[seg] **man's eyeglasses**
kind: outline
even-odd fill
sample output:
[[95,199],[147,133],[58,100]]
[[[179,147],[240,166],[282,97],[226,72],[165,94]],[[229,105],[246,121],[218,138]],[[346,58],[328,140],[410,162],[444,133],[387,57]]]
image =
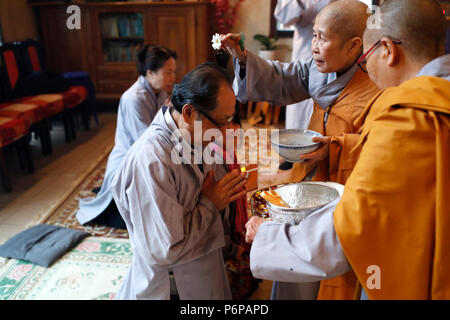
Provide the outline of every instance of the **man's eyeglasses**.
[[236,120],[240,121],[237,117],[237,113],[234,114],[226,119],[226,123],[224,124],[220,124],[207,114],[201,111],[197,110],[200,113],[216,126],[220,129],[221,128],[228,126],[230,123],[235,122],[237,123]]
[[[367,67],[366,69],[367,60],[371,53],[373,53],[376,49],[381,43],[381,39],[380,39],[359,58],[357,62],[358,65],[361,69],[363,71],[366,73],[367,73]],[[394,44],[400,44],[403,43],[399,40],[394,39],[389,37],[389,39],[391,39]]]

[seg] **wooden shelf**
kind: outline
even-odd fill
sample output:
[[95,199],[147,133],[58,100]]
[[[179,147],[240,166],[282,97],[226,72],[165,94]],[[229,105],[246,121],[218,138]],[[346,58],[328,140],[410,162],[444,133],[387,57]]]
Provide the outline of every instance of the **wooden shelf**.
[[[112,99],[118,99],[136,80],[138,75],[134,61],[107,61],[107,58],[128,57],[128,52],[110,51],[111,47],[119,47],[119,42],[128,42],[129,46],[123,46],[127,50],[131,46],[138,43],[162,45],[176,51],[177,57],[176,82],[181,81],[182,77],[200,63],[214,59],[214,54],[210,44],[212,33],[212,7],[210,1],[186,2],[88,2],[71,1],[81,7],[81,30],[69,30],[66,26],[68,2],[48,2],[29,3],[38,11],[42,33],[42,43],[45,51],[46,63],[48,70],[56,72],[85,71],[89,73],[96,90],[97,98]],[[105,15],[121,14],[138,13],[142,15],[142,24],[143,36],[132,36],[140,33],[121,33],[132,35],[121,37],[114,33],[103,35],[101,20]],[[131,51],[132,60],[134,60],[134,55]]]
[[102,40],[113,41],[135,41],[133,40],[144,41],[145,39],[145,37],[141,36],[143,37],[106,37],[102,36]]

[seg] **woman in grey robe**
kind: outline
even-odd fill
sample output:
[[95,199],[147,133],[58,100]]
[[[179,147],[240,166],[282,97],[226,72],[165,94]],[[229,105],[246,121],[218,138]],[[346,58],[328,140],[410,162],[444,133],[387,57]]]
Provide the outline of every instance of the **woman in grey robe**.
[[125,229],[125,225],[118,212],[111,191],[111,183],[115,173],[123,157],[131,146],[151,124],[161,105],[163,105],[172,89],[175,79],[176,53],[164,47],[147,45],[138,50],[136,59],[138,71],[140,75],[136,82],[122,95],[119,105],[115,138],[115,145],[109,156],[103,183],[95,198],[79,199],[79,209],[76,216],[81,225],[91,221],[98,224]]
[[112,184],[112,191],[120,213],[126,223],[133,251],[133,260],[115,299],[170,299],[170,272],[173,272],[179,299],[231,299],[231,293],[224,265],[222,250],[226,243],[223,220],[229,215],[229,204],[247,193],[244,188],[246,183],[245,175],[236,169],[226,174],[224,165],[209,161],[205,156],[210,141],[202,141],[206,130],[219,130],[231,125],[235,111],[236,100],[229,75],[215,64],[205,63],[188,73],[179,84],[175,85],[171,100],[173,107],[163,106],[148,129],[128,151],[119,168]]

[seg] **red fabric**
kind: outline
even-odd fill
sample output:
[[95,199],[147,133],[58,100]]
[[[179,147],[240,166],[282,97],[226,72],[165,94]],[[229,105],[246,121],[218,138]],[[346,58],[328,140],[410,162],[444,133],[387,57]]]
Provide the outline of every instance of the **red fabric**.
[[17,63],[14,54],[12,50],[7,50],[3,52],[6,68],[8,73],[11,89],[14,89],[15,86],[19,77],[19,73]]
[[[245,195],[235,201],[235,212],[231,216],[231,227],[230,236],[233,241],[238,244],[238,248],[236,256],[230,258],[225,261],[225,264],[232,294],[234,300],[238,300],[247,299],[258,287],[260,280],[254,278],[251,273],[249,260],[251,244],[248,244],[245,240],[245,226],[248,220],[247,207],[247,196]],[[233,155],[234,160],[234,164],[227,164],[227,169],[230,171],[236,169],[240,171],[240,166],[237,162],[236,154]],[[225,149],[222,153],[226,164],[227,157]]]
[[7,145],[24,136],[28,132],[28,128],[25,122],[19,119],[13,118],[0,117],[0,148]]
[[32,65],[33,71],[41,71],[41,67],[37,53],[36,48],[33,46],[29,46],[28,48],[28,52],[30,59]]
[[64,105],[65,108],[71,108],[75,107],[81,103],[86,99],[87,95],[87,89],[83,86],[71,86],[69,89],[61,93],[63,97]]
[[0,103],[0,110],[4,108],[15,104],[15,102],[7,102],[3,103]]
[[[246,231],[245,226],[248,221],[247,206],[247,196],[245,195],[235,201],[235,214],[231,228],[231,237],[233,241],[247,249],[251,246],[245,241],[245,235]],[[227,164],[229,171],[236,169],[240,171],[240,166],[237,162],[236,154],[234,157],[234,164]],[[223,152],[225,161],[226,161],[226,154],[225,149]]]
[[40,106],[36,104],[32,104],[16,102],[9,102],[7,103],[0,103],[0,117],[6,117],[17,118],[23,120],[29,126],[45,118],[45,110]]
[[44,113],[46,118],[51,117],[63,111],[64,107],[63,102],[63,98],[59,99],[54,101],[47,101],[43,99],[45,98],[41,98],[38,96],[28,96],[30,97],[25,97],[17,99],[17,102],[24,103],[35,104],[41,107]]

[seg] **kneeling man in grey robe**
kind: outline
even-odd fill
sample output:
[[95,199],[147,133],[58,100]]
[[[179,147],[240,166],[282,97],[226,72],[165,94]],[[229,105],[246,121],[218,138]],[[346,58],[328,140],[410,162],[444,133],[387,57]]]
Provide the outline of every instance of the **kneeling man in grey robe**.
[[206,163],[202,156],[210,141],[203,141],[203,132],[209,129],[220,130],[229,125],[234,115],[236,98],[231,85],[231,80],[226,71],[211,62],[199,66],[185,76],[180,84],[175,85],[172,95],[172,107],[162,107],[151,125],[129,150],[121,164],[113,182],[113,195],[128,230],[133,251],[132,263],[115,299],[170,299],[170,283],[169,272],[173,272],[179,299],[232,299],[224,264],[222,249],[225,245],[225,238],[223,221],[229,214],[229,204],[245,194],[246,176],[235,169],[227,174],[222,164]]

